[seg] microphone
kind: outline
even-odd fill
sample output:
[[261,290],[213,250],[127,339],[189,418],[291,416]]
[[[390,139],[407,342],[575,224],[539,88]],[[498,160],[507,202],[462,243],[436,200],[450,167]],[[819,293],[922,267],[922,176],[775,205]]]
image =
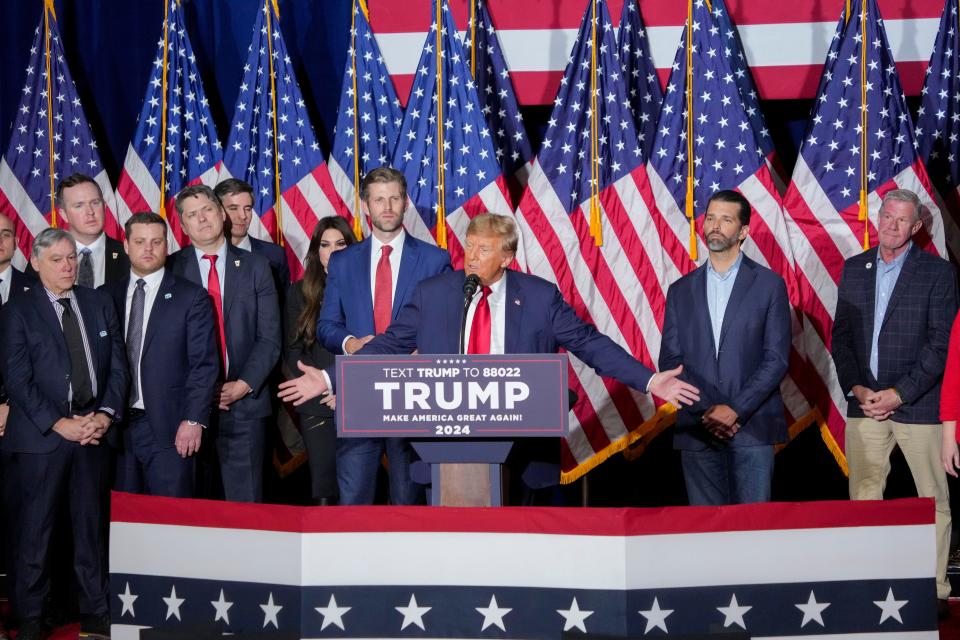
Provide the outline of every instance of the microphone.
[[459,353],[462,354],[466,353],[466,325],[467,313],[473,297],[480,285],[480,278],[475,274],[470,274],[466,279],[463,286],[464,298],[464,304],[461,319],[459,346]]
[[480,280],[479,276],[475,274],[470,274],[466,279],[463,286],[464,298],[465,302],[466,302],[472,299],[480,285]]

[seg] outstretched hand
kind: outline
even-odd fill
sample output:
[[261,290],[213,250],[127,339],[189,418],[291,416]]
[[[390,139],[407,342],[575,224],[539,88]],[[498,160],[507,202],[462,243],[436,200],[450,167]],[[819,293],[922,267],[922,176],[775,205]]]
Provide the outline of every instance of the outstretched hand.
[[679,408],[683,405],[690,405],[699,400],[699,390],[692,385],[678,378],[684,366],[680,365],[674,369],[655,373],[649,382],[648,391]]
[[297,365],[303,375],[280,384],[278,397],[285,402],[292,402],[294,406],[299,406],[304,403],[327,392],[329,387],[321,370],[298,361]]

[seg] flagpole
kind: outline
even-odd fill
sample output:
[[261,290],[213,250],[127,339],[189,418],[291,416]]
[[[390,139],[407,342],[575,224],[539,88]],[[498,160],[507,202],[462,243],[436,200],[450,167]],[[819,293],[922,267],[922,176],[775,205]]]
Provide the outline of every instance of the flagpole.
[[[282,247],[284,243],[282,227],[282,197],[280,179],[280,173],[278,139],[278,127],[277,104],[275,70],[273,60],[273,48],[272,44],[273,32],[271,25],[270,0],[265,0],[266,20],[268,43],[268,53],[272,110],[272,116],[274,163],[275,211],[277,231],[277,244]],[[277,18],[279,21],[279,11],[276,0],[272,0],[274,10],[277,12]]]
[[355,237],[358,241],[363,239],[361,222],[360,191],[360,173],[358,116],[357,112],[359,107],[357,92],[356,36],[356,15],[358,7],[358,1],[354,0],[351,16],[351,54],[352,76],[353,108],[353,141],[354,151],[353,155],[354,173],[354,208],[353,231]]
[[442,68],[442,0],[436,0],[436,73],[437,101],[438,116],[437,121],[438,194],[437,209],[437,228],[436,233],[437,245],[443,249],[447,249],[447,239],[445,215],[444,161],[444,152],[443,137],[444,133],[442,81],[443,77]]
[[861,141],[860,184],[858,220],[864,223],[863,250],[869,249],[869,223],[867,198],[868,190],[868,167],[867,96],[866,84],[867,80],[867,43],[866,20],[867,15],[866,6],[866,0],[862,0],[861,9],[861,86],[861,107],[860,111]]
[[51,37],[49,19],[51,14],[55,17],[55,11],[52,0],[45,0],[44,7],[45,53],[45,60],[47,87],[47,116],[50,196],[51,218],[51,228],[57,228],[55,193],[54,135],[53,124],[53,106],[51,60],[51,48],[50,43]]
[[481,0],[469,0],[470,6],[470,29],[471,49],[470,53],[471,57],[471,76],[476,80],[476,5]]
[[692,260],[696,261],[698,257],[698,250],[695,223],[694,190],[694,133],[693,128],[694,116],[693,109],[694,105],[693,94],[693,57],[692,53],[693,49],[692,41],[693,35],[692,23],[693,15],[693,0],[688,0],[688,10],[686,48],[686,90],[687,112],[686,124],[687,142],[687,176],[685,206],[686,215],[690,226],[689,241],[689,254]]
[[597,10],[599,0],[593,0],[592,5],[591,64],[590,72],[591,76],[591,157],[590,234],[593,238],[596,246],[600,247],[603,243],[601,212],[599,202],[598,126],[599,117],[597,99],[597,23],[598,19]]
[[160,181],[159,186],[160,200],[158,213],[161,217],[166,218],[166,198],[165,194],[166,186],[166,169],[165,165],[167,129],[166,125],[167,111],[168,65],[169,33],[169,0],[163,0],[164,12],[163,50],[161,76],[161,115],[160,148],[161,153],[160,164]]

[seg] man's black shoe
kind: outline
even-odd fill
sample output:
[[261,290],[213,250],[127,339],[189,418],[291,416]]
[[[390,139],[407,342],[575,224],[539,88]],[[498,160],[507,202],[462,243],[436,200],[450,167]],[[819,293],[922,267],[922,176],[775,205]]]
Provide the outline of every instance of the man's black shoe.
[[22,621],[16,637],[20,640],[44,640],[50,636],[50,629],[41,618],[25,618]]
[[94,640],[108,640],[110,637],[110,616],[107,612],[100,614],[85,614],[81,616],[80,629],[79,637]]

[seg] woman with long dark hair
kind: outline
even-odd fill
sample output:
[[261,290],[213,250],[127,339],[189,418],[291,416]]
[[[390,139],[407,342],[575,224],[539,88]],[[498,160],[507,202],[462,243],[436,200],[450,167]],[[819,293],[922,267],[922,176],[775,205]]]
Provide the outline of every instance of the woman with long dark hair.
[[[338,215],[320,218],[314,229],[305,262],[304,278],[290,287],[285,306],[284,361],[287,377],[294,378],[301,374],[297,362],[322,369],[333,363],[334,356],[316,340],[317,319],[322,305],[327,274],[326,270],[330,255],[354,242],[355,238],[347,221]],[[322,396],[295,407],[300,417],[301,431],[308,451],[312,496],[317,505],[335,504],[337,495],[336,468],[336,431],[334,423],[334,396]]]

